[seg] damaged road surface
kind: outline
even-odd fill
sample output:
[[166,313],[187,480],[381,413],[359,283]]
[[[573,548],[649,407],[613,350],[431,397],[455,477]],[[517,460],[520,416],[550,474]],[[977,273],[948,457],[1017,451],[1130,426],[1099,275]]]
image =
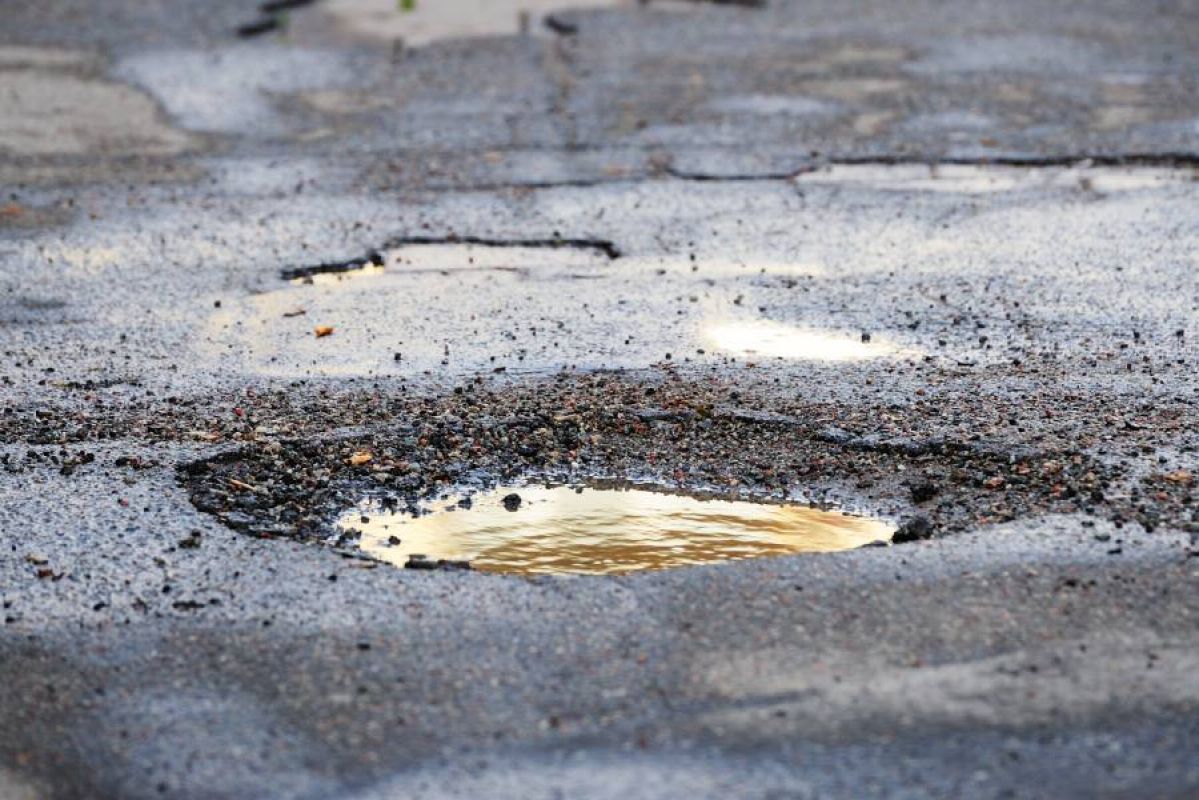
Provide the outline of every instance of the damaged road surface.
[[209,4],[62,1],[6,3],[0,22],[0,798],[1190,797],[1199,792],[1199,510],[1199,327],[1199,18],[1189,4],[928,4],[792,2],[500,3],[476,16],[370,0]]

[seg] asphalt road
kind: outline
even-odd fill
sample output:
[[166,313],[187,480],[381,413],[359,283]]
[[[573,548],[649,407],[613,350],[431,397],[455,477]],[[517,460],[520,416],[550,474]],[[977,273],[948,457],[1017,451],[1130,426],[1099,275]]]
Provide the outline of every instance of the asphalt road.
[[[531,3],[526,25],[505,3],[468,16],[406,16],[391,1],[327,0],[274,12],[247,2],[7,2],[0,7],[0,798],[1192,797],[1199,793],[1199,521],[1195,508],[1199,343],[1199,9],[1189,2],[995,3],[616,3],[590,10]],[[895,546],[612,577],[534,579],[397,569],[367,560],[331,533],[330,516],[368,492],[415,502],[452,486],[591,474],[780,499],[812,500],[884,515],[928,537]]]

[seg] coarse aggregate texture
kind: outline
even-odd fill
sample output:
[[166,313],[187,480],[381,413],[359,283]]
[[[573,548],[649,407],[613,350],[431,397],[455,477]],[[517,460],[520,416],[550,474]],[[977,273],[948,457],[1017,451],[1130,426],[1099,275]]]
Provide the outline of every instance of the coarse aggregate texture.
[[[292,3],[11,0],[0,13],[0,209],[0,797],[1187,797],[1199,792],[1199,522],[1195,508],[1199,279],[1199,13],[1191,2],[866,2],[666,3],[553,11],[528,33],[396,42],[405,22],[365,23],[371,2]],[[398,569],[365,558],[330,522],[365,494],[409,505],[461,485],[595,476],[881,513],[902,525],[904,544],[605,578],[534,578]]]

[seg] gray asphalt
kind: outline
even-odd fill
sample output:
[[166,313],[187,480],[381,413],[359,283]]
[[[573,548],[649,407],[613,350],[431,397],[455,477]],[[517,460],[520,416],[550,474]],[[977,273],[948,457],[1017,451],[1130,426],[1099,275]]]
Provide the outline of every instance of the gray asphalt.
[[[663,3],[553,12],[555,29],[396,46],[396,19],[364,24],[372,4],[326,0],[278,15],[272,32],[237,34],[265,13],[251,2],[4,2],[0,25],[0,798],[815,797],[1192,797],[1199,793],[1199,522],[1195,509],[1199,279],[1199,10],[1194,3],[821,3]],[[828,501],[902,520],[924,512],[941,527],[928,542],[617,577],[529,579],[395,569],[287,535],[249,537],[283,508],[242,503],[250,522],[196,507],[221,471],[271,482],[280,458],[312,460],[287,502],[319,521],[332,501],[365,488],[429,493],[450,479],[600,473]],[[490,456],[414,430],[476,436],[479,417],[556,419],[577,403],[592,439],[528,450],[539,431],[512,428],[509,454]],[[407,473],[342,468],[345,441],[407,454]],[[814,333],[824,358],[775,357],[760,340]],[[387,268],[293,283],[290,271],[358,264],[381,251]],[[912,496],[916,478],[938,482],[940,501]]]

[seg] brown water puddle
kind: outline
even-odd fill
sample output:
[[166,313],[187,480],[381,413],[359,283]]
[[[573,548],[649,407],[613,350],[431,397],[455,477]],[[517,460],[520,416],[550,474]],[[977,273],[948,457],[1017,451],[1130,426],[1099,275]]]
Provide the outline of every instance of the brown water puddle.
[[500,488],[468,497],[450,497],[438,503],[435,511],[416,517],[368,503],[343,515],[338,527],[361,532],[360,547],[372,556],[403,566],[418,555],[431,560],[466,561],[480,571],[516,574],[614,574],[786,554],[840,551],[891,538],[894,527],[882,520],[801,506],[711,499],[640,488],[531,486]]

